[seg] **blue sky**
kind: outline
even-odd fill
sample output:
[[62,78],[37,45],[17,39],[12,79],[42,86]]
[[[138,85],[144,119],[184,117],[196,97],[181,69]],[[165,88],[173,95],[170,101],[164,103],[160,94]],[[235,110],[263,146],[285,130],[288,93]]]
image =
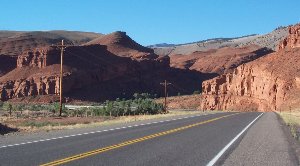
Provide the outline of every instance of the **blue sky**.
[[176,44],[197,41],[210,38],[221,37],[234,37],[256,33],[263,34],[271,31],[278,26],[293,24],[300,22],[300,16],[299,12],[300,0],[291,0],[287,1],[281,0],[1,0],[0,7],[0,30],[72,30],[97,32],[106,34],[117,30],[126,31],[128,35],[141,44],[146,45],[160,43],[174,43]]

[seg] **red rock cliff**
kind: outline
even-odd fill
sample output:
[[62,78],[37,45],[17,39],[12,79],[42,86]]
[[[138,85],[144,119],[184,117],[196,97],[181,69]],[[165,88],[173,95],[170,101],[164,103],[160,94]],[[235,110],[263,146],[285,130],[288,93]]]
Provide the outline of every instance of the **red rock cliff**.
[[286,49],[286,48],[290,49],[300,47],[300,24],[296,24],[298,25],[292,26],[289,28],[289,36],[286,38],[281,42],[280,43],[278,47],[278,50]]
[[300,49],[299,47],[300,40],[299,32],[300,26],[299,24],[290,28],[290,34],[279,46],[279,51],[265,56],[249,63],[244,64],[235,69],[232,73],[226,74],[210,80],[203,82],[202,85],[203,98],[201,104],[201,108],[205,110],[236,110],[245,111],[249,110],[270,111],[285,109],[294,104],[299,103],[300,85]]

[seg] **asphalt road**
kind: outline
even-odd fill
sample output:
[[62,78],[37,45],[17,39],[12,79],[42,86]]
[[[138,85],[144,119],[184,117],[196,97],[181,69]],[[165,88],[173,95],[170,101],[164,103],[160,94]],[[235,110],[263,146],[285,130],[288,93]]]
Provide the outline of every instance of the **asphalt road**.
[[[105,132],[79,135],[62,139],[46,140],[39,142],[8,147],[0,148],[0,165],[39,165],[43,164],[48,165],[117,165],[129,165],[127,166],[142,165],[206,165],[231,141],[256,118],[262,113],[251,112],[249,113],[220,113],[209,115],[204,115],[174,120],[166,121],[162,123],[155,123],[148,125],[131,126]],[[232,151],[243,135],[218,159],[218,162],[223,161]]]

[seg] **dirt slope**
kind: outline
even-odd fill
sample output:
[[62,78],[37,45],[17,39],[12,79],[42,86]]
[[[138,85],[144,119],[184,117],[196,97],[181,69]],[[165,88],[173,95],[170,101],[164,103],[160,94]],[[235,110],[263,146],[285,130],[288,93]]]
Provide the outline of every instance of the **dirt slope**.
[[194,70],[206,73],[215,73],[222,74],[230,72],[238,66],[245,63],[252,61],[269,53],[274,52],[267,48],[262,48],[258,46],[254,45],[248,45],[250,46],[240,48],[236,48],[226,47],[218,49],[212,49],[208,51],[198,51],[188,55],[172,55],[170,59],[171,61],[171,66],[177,68]]

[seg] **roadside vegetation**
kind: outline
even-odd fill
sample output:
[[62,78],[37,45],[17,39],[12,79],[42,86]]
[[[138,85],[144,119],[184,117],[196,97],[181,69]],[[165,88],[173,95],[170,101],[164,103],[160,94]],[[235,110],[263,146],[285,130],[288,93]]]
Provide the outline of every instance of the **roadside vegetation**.
[[[63,117],[79,117],[110,116],[114,117],[131,115],[152,114],[150,115],[164,113],[163,109],[163,105],[154,101],[148,93],[144,93],[142,94],[134,94],[134,99],[128,100],[122,99],[117,99],[114,101],[108,101],[92,106],[78,108],[73,110],[69,110],[63,106]],[[26,117],[43,117],[56,116],[59,109],[59,103],[45,104],[23,104],[4,102],[0,102],[0,109],[2,112],[2,116],[17,117],[15,118]]]
[[285,123],[289,128],[293,137],[297,140],[300,141],[300,110],[293,110],[295,111],[281,112],[278,113],[281,117]]
[[117,119],[122,119],[126,121],[126,116],[129,121],[136,120],[149,115],[165,114],[166,113],[163,109],[163,104],[157,103],[151,98],[154,97],[146,93],[139,94],[135,93],[132,100],[118,99],[114,101],[106,101],[102,103],[95,103],[86,107],[79,107],[71,110],[66,108],[64,104],[63,108],[62,117],[58,117],[59,103],[45,104],[28,104],[18,103],[0,102],[0,124],[7,125],[17,128],[24,127],[34,128],[51,127],[55,127],[59,128],[59,126],[95,123],[114,120]]

